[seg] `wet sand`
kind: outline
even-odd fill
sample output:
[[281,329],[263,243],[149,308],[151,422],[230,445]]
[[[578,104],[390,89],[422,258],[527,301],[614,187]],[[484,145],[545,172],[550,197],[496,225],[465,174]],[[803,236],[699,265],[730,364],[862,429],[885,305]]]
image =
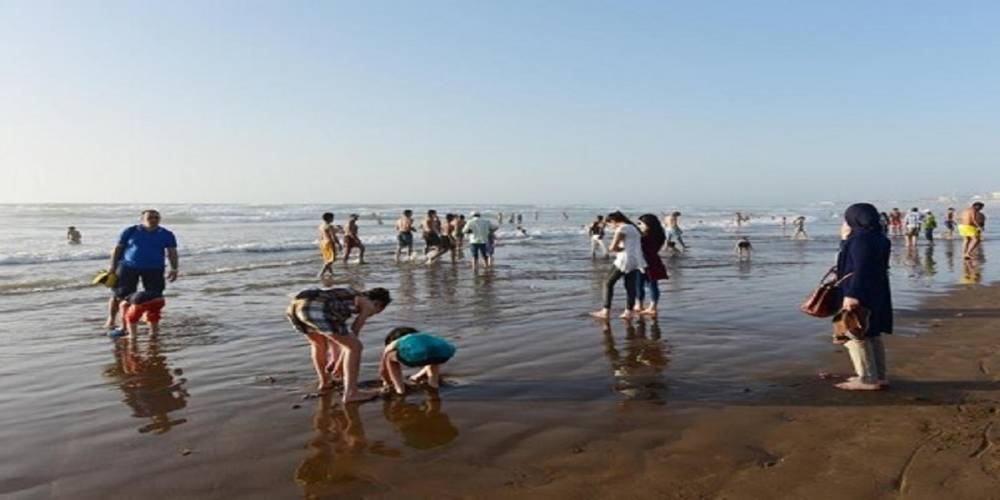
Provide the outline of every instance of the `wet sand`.
[[[542,498],[995,498],[1000,479],[999,421],[1000,395],[1000,344],[995,331],[1000,315],[1000,287],[967,287],[929,299],[915,312],[901,314],[899,333],[887,339],[892,389],[877,393],[843,393],[816,372],[847,373],[849,361],[833,344],[826,355],[812,354],[758,379],[751,387],[720,389],[710,401],[665,392],[662,372],[670,350],[654,349],[656,330],[646,325],[629,331],[616,322],[604,339],[618,401],[559,398],[558,382],[540,393],[508,388],[521,396],[506,400],[502,384],[494,393],[464,392],[459,375],[438,400],[425,394],[410,395],[405,401],[381,401],[346,407],[330,399],[302,400],[302,381],[291,372],[257,376],[241,391],[223,384],[201,387],[194,396],[185,393],[185,372],[164,362],[171,347],[144,339],[116,346],[116,363],[105,368],[105,377],[118,381],[134,416],[149,421],[128,441],[112,436],[120,421],[95,422],[83,411],[65,428],[41,441],[37,451],[0,466],[0,492],[26,498],[288,498],[293,497]],[[49,418],[64,421],[73,408],[53,407],[51,414],[20,425],[21,433],[50,428]],[[167,415],[188,397],[211,399],[215,404],[189,408],[182,422]],[[607,380],[595,380],[595,392],[608,392]]]

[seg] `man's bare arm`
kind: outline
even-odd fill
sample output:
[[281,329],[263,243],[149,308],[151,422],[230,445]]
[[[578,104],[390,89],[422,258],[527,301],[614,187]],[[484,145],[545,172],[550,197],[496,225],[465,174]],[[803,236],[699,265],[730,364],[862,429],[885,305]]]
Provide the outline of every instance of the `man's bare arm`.
[[115,246],[112,252],[109,270],[113,272],[117,267],[118,263],[121,259],[124,248],[121,244]]

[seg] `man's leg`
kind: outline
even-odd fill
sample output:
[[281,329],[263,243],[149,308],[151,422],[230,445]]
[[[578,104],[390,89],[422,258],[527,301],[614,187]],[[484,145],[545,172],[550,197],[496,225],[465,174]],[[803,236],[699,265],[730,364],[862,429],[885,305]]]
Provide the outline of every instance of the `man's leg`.
[[108,305],[108,316],[105,324],[105,328],[110,330],[116,326],[117,322],[117,317],[119,310],[120,304],[120,300],[116,296],[112,296],[109,300]]
[[360,251],[359,258],[359,263],[362,264],[364,263],[364,257],[366,249],[365,245],[363,243],[359,242],[358,241],[359,253]]

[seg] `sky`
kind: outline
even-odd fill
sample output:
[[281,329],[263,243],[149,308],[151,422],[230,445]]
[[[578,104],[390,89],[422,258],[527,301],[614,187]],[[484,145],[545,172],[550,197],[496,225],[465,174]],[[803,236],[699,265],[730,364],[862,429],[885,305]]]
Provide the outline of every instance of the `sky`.
[[949,1],[521,1],[145,1],[55,2],[32,0],[0,1],[0,202],[470,203],[749,204],[926,197],[1000,190],[1000,3]]

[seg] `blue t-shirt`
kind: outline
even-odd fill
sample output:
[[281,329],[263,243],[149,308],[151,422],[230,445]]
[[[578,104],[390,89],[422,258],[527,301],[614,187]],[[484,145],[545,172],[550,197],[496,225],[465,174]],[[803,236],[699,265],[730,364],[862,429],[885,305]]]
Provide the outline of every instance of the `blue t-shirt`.
[[136,225],[125,229],[121,234],[118,244],[124,246],[124,253],[121,263],[126,266],[137,269],[164,269],[165,248],[176,248],[177,244],[174,234],[161,226],[152,231],[148,231],[141,225]]
[[411,367],[417,367],[432,364],[441,364],[447,361],[454,355],[456,348],[449,342],[439,337],[425,333],[413,333],[400,338],[396,345],[397,357],[402,364]]

